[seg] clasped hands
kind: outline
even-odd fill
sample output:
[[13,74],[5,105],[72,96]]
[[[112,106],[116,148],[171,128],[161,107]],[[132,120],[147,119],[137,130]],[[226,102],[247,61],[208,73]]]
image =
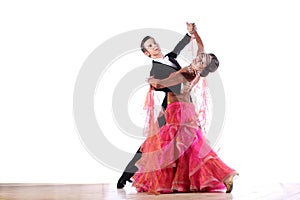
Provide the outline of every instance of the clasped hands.
[[186,21],[187,29],[190,35],[191,34],[192,35],[197,29],[195,23],[191,23],[187,22]]

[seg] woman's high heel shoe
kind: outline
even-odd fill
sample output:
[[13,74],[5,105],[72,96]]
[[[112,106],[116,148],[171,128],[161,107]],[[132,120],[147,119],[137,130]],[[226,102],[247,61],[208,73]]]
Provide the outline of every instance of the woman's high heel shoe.
[[233,182],[234,176],[239,175],[238,173],[236,174],[234,174],[227,178],[224,182],[224,183],[226,187],[226,193],[231,193],[233,189]]
[[228,182],[226,183],[227,182],[224,183],[226,187],[226,193],[231,193],[231,192],[233,188],[233,181]]

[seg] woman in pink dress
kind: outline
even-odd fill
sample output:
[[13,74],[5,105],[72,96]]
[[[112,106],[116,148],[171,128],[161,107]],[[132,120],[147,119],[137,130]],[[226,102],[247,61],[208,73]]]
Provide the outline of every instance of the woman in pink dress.
[[[165,113],[166,123],[163,127],[159,128],[154,120],[153,112],[154,107],[153,100],[153,93],[151,89],[148,94],[147,101],[148,107],[150,111],[148,117],[149,121],[147,129],[147,138],[140,148],[143,153],[141,158],[136,164],[138,170],[133,177],[134,180],[133,185],[139,192],[146,192],[154,194],[178,192],[224,192],[231,193],[233,185],[233,177],[238,174],[235,170],[227,166],[217,155],[211,148],[203,135],[198,116],[193,103],[191,103],[190,93],[201,77],[201,72],[209,68],[215,70],[219,64],[217,57],[212,54],[206,54],[199,50],[197,57],[190,66],[183,68],[169,77],[162,80],[150,78],[148,80],[152,87],[159,88],[169,87],[183,82],[181,93],[168,92],[168,105]],[[195,31],[196,40],[199,36]]]

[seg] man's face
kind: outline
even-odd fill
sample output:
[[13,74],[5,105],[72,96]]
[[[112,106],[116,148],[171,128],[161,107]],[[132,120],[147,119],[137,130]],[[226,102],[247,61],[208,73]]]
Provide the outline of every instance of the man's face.
[[162,55],[160,47],[158,43],[156,43],[156,41],[152,38],[148,39],[144,44],[144,48],[146,49],[145,55],[150,56],[152,58],[157,58],[162,57]]

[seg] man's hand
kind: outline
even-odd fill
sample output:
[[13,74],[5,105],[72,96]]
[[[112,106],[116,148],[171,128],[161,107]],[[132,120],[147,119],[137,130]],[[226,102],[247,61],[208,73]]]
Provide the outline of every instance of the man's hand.
[[152,76],[148,78],[147,77],[146,82],[147,82],[154,87],[157,87],[158,83],[158,79],[156,79]]

